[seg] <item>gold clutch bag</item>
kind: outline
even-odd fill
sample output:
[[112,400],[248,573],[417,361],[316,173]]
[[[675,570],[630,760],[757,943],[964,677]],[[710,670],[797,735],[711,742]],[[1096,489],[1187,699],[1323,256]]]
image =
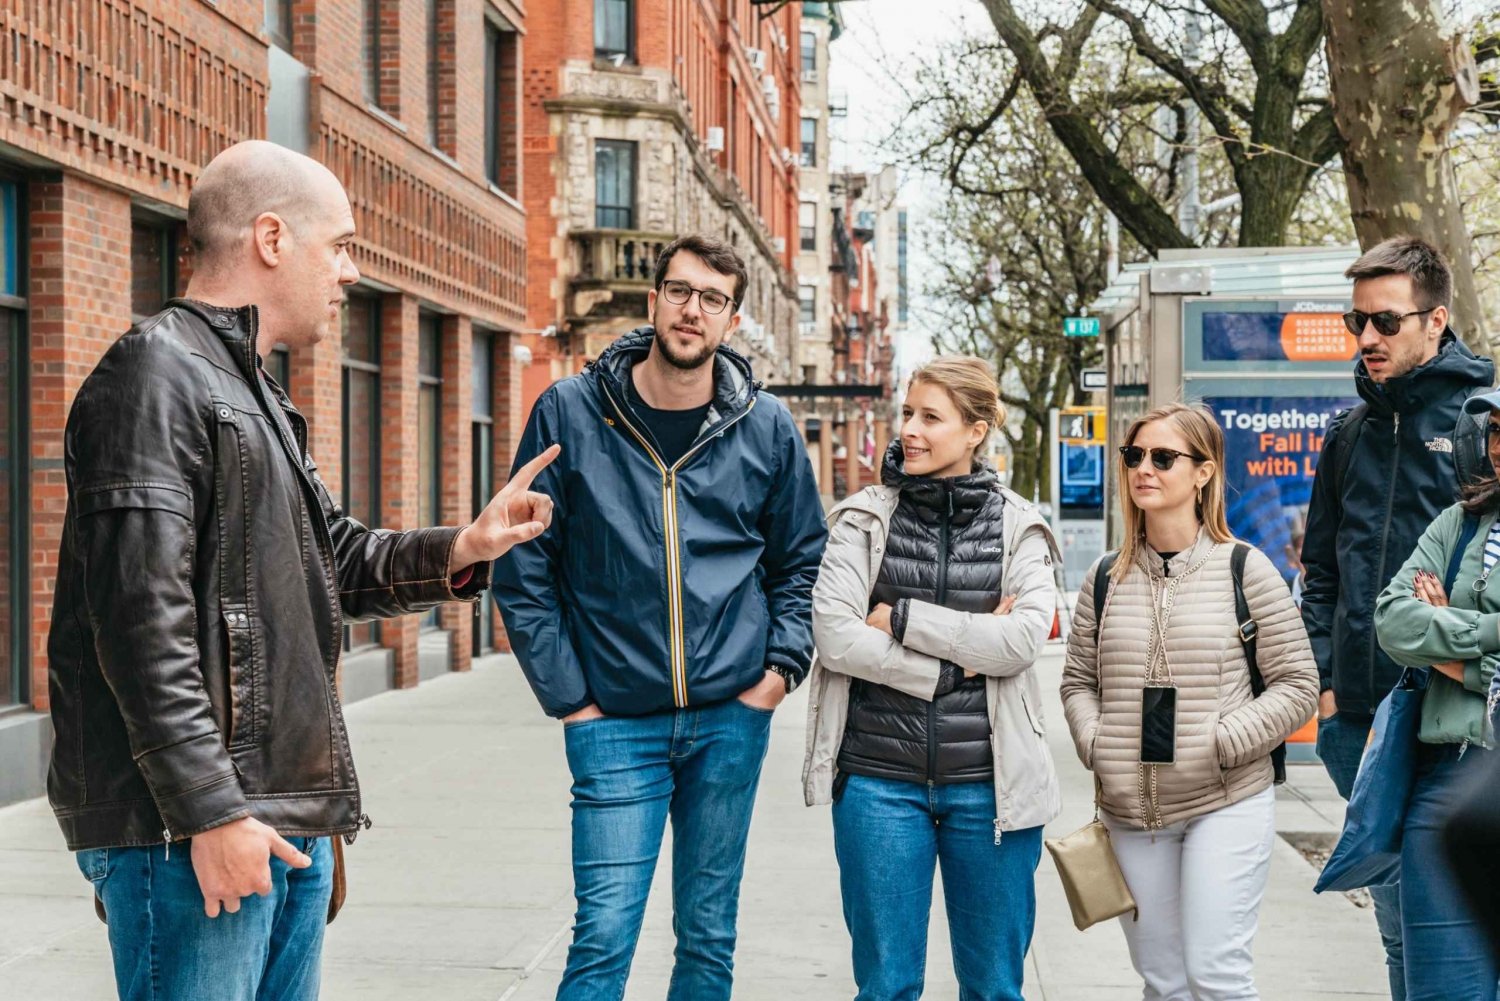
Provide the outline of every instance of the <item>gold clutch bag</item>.
[[1096,815],[1095,820],[1065,837],[1045,840],[1045,845],[1060,876],[1076,927],[1081,931],[1095,924],[1130,912],[1138,918],[1137,905],[1126,883],[1114,852],[1108,830]]

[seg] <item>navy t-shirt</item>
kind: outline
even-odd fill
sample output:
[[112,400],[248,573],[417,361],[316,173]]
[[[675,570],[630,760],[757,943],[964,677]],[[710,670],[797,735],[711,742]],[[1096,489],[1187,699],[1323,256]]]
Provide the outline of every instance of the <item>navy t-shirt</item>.
[[632,377],[626,379],[630,407],[638,414],[645,425],[664,462],[669,466],[675,464],[687,451],[696,440],[706,418],[711,404],[707,403],[701,406],[683,410],[664,410],[651,407],[641,398]]

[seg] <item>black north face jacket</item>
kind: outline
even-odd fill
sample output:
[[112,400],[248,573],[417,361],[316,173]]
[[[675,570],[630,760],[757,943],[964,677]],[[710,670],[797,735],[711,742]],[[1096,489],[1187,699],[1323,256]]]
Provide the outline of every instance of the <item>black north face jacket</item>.
[[1445,333],[1437,356],[1412,371],[1380,385],[1370,379],[1361,360],[1354,369],[1358,393],[1368,405],[1368,415],[1358,425],[1340,491],[1336,459],[1339,437],[1350,428],[1347,411],[1337,416],[1325,438],[1315,476],[1302,551],[1305,574],[1302,613],[1319,669],[1322,690],[1333,689],[1340,712],[1371,713],[1400,677],[1400,669],[1377,644],[1373,619],[1376,599],[1413,551],[1419,538],[1436,516],[1458,499],[1458,485],[1452,438],[1464,403],[1473,391],[1493,386],[1495,373],[1491,359],[1478,358],[1449,331]]

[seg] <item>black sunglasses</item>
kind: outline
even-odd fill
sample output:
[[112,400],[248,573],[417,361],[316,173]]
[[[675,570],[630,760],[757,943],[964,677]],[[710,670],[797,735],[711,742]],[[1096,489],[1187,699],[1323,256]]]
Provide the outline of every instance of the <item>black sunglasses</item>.
[[[1149,450],[1152,464],[1158,471],[1168,471],[1174,466],[1178,458],[1185,457],[1197,462],[1206,461],[1206,457],[1167,448],[1158,447]],[[1127,469],[1133,469],[1139,467],[1146,456],[1147,450],[1139,446],[1129,445],[1118,448]]]
[[1383,311],[1369,314],[1355,309],[1341,315],[1347,330],[1356,337],[1361,335],[1367,322],[1373,325],[1378,334],[1388,337],[1398,334],[1405,318],[1415,315],[1428,314],[1438,307],[1435,306],[1402,314],[1391,311]]

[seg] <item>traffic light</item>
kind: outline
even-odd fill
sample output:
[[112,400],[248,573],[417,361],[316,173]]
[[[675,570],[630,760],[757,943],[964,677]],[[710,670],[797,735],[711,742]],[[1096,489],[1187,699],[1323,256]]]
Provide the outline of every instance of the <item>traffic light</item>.
[[1089,445],[1104,445],[1106,438],[1106,417],[1104,408],[1100,407],[1063,408],[1059,414],[1059,439],[1072,444]]

